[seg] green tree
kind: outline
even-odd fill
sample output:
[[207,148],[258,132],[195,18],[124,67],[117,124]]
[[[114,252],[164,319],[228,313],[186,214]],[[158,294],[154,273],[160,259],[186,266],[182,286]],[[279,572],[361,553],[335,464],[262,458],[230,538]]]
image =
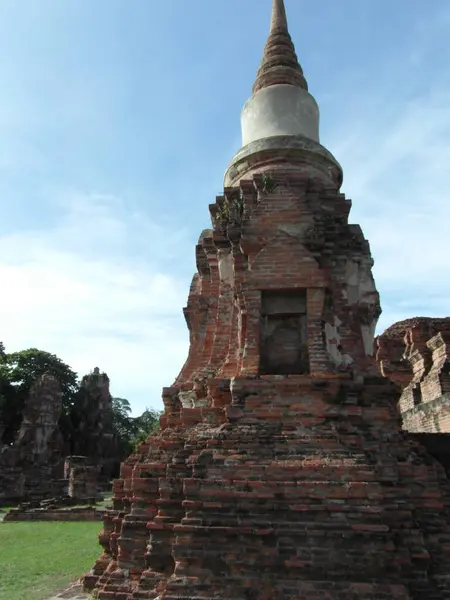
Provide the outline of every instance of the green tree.
[[[31,387],[36,380],[45,373],[51,373],[61,384],[63,412],[62,421],[66,423],[65,428],[69,427],[69,420],[68,416],[78,388],[77,375],[70,367],[55,355],[35,348],[7,354],[2,343],[0,349],[0,420],[4,425],[3,442],[8,444],[13,442],[21,423],[23,409]],[[69,431],[63,431],[64,436],[68,435]]]
[[159,428],[159,413],[151,409],[146,408],[142,415],[133,418],[131,415],[132,409],[129,401],[122,398],[112,398],[113,416],[113,428],[120,442],[120,453],[123,459],[131,453],[132,453],[138,443],[145,440],[148,435]]
[[129,401],[125,399],[112,397],[112,422],[113,430],[117,438],[119,461],[121,461],[132,452],[131,440],[134,430],[133,419],[131,416],[131,407]]
[[16,389],[10,382],[8,376],[9,372],[6,366],[6,354],[4,344],[0,341],[0,422],[1,426],[0,431],[0,447],[2,443],[10,444],[13,441],[15,432],[20,424],[21,415],[17,410],[16,393]]
[[133,419],[131,416],[132,409],[129,401],[125,399],[113,397],[112,400],[113,424],[114,429],[117,435],[125,438],[131,436],[133,429]]
[[134,427],[135,425],[134,433],[131,439],[132,446],[135,447],[141,442],[145,440],[150,434],[158,430],[160,425],[159,422],[160,413],[152,409],[147,408],[139,417],[134,418]]
[[[3,427],[0,443],[13,444],[21,424],[24,406],[32,385],[45,373],[50,373],[59,381],[62,393],[62,412],[59,424],[61,432],[68,445],[67,451],[75,446],[80,432],[77,425],[82,419],[83,404],[80,400],[82,392],[77,375],[70,367],[54,354],[34,348],[8,354],[0,341],[0,422]],[[159,427],[159,413],[147,408],[139,417],[133,417],[130,402],[126,399],[112,397],[112,428],[117,440],[118,461],[121,461],[133,451],[136,445]]]
[[74,394],[78,389],[77,374],[65,363],[55,355],[45,351],[33,348],[17,352],[5,354],[2,366],[7,372],[9,381],[13,384],[24,389],[29,389],[34,382],[43,374],[49,373],[55,377],[59,382],[61,386],[63,400],[63,404],[70,405],[73,401]]

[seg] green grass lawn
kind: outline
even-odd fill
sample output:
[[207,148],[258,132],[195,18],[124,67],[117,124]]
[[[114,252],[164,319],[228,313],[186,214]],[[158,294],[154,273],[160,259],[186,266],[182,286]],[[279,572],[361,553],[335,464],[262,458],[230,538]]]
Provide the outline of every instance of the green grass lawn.
[[0,523],[0,600],[42,600],[62,590],[90,569],[101,552],[97,537],[102,525],[98,522],[13,522],[9,523]]

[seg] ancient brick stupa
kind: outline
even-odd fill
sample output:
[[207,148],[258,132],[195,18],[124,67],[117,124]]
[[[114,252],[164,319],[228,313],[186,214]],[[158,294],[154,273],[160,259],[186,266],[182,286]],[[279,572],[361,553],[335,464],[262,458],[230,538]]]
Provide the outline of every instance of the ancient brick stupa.
[[343,173],[337,161],[319,142],[317,104],[309,92],[288,31],[283,0],[274,0],[271,30],[252,95],[242,112],[243,146],[226,171],[224,192],[210,208],[214,228],[203,232],[196,247],[197,265],[185,313],[190,333],[190,354],[174,385],[162,391],[165,408],[160,434],[148,438],[122,467],[121,478],[114,483],[114,510],[107,513],[100,539],[105,551],[84,582],[101,599],[123,600],[450,600],[450,539],[449,486],[443,468],[400,429],[396,386],[378,374],[373,355],[373,335],[381,307],[371,271],[373,262],[360,226],[347,224],[351,203],[340,191]]

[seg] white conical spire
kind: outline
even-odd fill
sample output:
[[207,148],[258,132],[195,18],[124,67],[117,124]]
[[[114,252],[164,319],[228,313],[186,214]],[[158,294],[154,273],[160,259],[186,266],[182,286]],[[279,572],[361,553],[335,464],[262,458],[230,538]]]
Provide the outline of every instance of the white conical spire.
[[272,14],[271,25],[271,33],[278,29],[282,29],[288,32],[288,26],[284,0],[273,0]]
[[244,106],[241,118],[243,146],[260,139],[276,136],[301,135],[319,143],[319,109],[314,99],[308,92],[308,87],[301,68],[289,33],[284,0],[273,0],[271,26],[262,61],[253,88],[253,95]]
[[319,134],[319,108],[314,98],[308,91],[307,83],[297,57],[289,31],[284,0],[272,0],[272,11],[270,29],[263,56],[255,81],[251,98],[246,102],[241,113],[242,147],[233,160],[225,176],[227,185],[235,181],[245,173],[249,173],[257,169],[268,159],[273,165],[277,155],[281,162],[286,162],[288,156],[290,162],[315,165],[312,168],[332,176],[338,182],[342,182],[342,170],[332,155],[320,145]]

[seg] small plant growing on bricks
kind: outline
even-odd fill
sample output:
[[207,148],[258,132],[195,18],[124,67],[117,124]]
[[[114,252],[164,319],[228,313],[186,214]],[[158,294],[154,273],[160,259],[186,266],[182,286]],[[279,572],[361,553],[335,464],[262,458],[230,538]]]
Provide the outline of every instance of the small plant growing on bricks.
[[276,181],[272,175],[270,174],[263,173],[262,176],[262,181],[263,191],[268,194],[274,192],[275,188],[276,190],[277,185]]

